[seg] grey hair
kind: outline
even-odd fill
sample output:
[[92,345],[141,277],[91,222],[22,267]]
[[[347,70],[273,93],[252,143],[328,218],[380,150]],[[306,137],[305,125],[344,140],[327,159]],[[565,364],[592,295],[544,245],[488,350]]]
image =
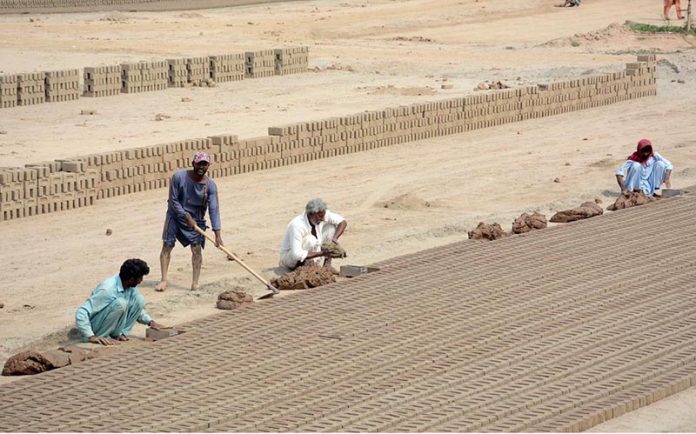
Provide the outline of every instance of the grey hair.
[[307,214],[313,214],[321,212],[326,211],[327,207],[326,203],[320,198],[316,198],[309,201],[306,205],[305,210]]

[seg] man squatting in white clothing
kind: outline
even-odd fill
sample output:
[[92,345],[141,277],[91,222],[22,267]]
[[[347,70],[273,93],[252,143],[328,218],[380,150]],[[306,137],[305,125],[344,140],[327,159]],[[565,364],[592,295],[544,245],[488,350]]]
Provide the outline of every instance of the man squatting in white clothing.
[[281,244],[280,255],[280,265],[292,270],[304,264],[309,260],[318,262],[320,257],[325,257],[323,266],[329,268],[334,274],[338,273],[331,265],[331,258],[321,248],[323,242],[328,241],[337,242],[345,230],[347,222],[343,217],[328,210],[325,202],[320,198],[310,200],[306,205],[305,212],[297,216],[290,221]]

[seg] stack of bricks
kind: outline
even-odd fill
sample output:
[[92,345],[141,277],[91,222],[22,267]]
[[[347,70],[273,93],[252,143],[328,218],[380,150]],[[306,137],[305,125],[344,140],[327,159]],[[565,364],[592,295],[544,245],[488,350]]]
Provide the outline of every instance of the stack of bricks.
[[165,187],[173,171],[179,168],[186,168],[191,166],[191,158],[197,150],[210,150],[211,140],[207,138],[186,140],[178,142],[133,149],[98,154],[94,154],[79,158],[88,168],[96,170],[100,183],[99,198],[105,198]]
[[200,86],[209,82],[210,78],[210,61],[208,57],[197,57],[186,59],[187,63],[188,83],[192,84],[194,86]]
[[178,59],[167,59],[168,67],[168,83],[169,87],[184,87],[188,85],[188,80],[187,59],[180,58]]
[[[40,187],[61,185],[59,189],[51,187],[49,196],[55,205],[50,210],[68,209],[76,202],[81,206],[96,195],[100,198],[116,196],[165,186],[174,169],[190,167],[192,154],[198,150],[210,151],[213,164],[210,170],[211,177],[221,177],[293,164],[386,146],[463,132],[599,106],[652,95],[656,92],[654,57],[641,57],[639,62],[627,65],[626,71],[513,89],[483,93],[433,102],[412,104],[315,121],[270,127],[267,136],[240,140],[236,135],[223,135],[88,156],[41,165],[49,168],[49,181],[42,181],[42,175],[14,175],[1,177],[2,209],[7,212],[5,219],[37,213],[42,202],[31,191],[46,191]],[[70,187],[76,174],[86,179],[89,186]],[[92,190],[99,189],[83,196],[72,191]],[[37,188],[27,188],[26,180]]]
[[284,75],[307,72],[308,67],[309,47],[293,47],[289,48],[275,49],[275,75]]
[[126,93],[133,93],[163,90],[168,88],[169,76],[169,62],[159,61],[154,62],[141,62],[133,64],[122,64],[121,69],[122,85],[121,92]]
[[24,73],[17,75],[17,99],[18,105],[23,106],[44,103],[46,98],[45,91],[45,78],[44,73]]
[[217,83],[223,82],[236,81],[244,79],[245,69],[245,58],[243,53],[234,54],[210,56],[210,74],[213,81]]
[[116,95],[121,93],[122,82],[121,79],[121,65],[114,65],[112,66],[90,67],[84,68],[84,90],[83,95],[89,97],[100,97]]
[[45,92],[46,102],[60,102],[78,99],[80,91],[79,84],[79,77],[80,73],[79,69],[72,69],[68,70],[54,71],[45,72]]
[[6,108],[15,107],[17,104],[17,75],[5,75],[0,77],[0,108]]
[[275,50],[272,49],[268,50],[264,50],[252,52],[245,52],[245,78],[258,78],[269,77],[275,75]]
[[78,162],[66,160],[32,165],[28,165],[24,168],[6,168],[0,169],[0,221],[9,220],[52,212],[93,205],[97,198],[98,190],[97,172],[93,170],[85,170],[84,165]]

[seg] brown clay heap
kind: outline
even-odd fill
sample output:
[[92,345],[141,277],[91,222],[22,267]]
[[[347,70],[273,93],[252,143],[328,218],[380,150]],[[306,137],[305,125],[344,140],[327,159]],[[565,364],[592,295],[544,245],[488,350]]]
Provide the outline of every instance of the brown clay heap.
[[227,310],[231,310],[243,305],[247,303],[253,303],[254,301],[251,295],[239,290],[229,290],[219,294],[216,306],[218,309]]
[[41,352],[31,350],[18,353],[8,359],[5,364],[2,373],[3,376],[23,375],[32,375],[59,368],[93,358],[98,355],[98,350],[88,350],[77,347],[63,347],[56,350]]
[[512,233],[517,234],[525,233],[534,230],[543,229],[547,227],[547,221],[545,215],[536,212],[531,215],[524,213],[513,222],[512,227]]
[[339,244],[332,241],[327,241],[322,244],[321,249],[322,252],[329,253],[329,257],[334,258],[343,258],[347,257],[347,253]]
[[329,269],[319,266],[313,263],[296,268],[298,269],[271,280],[271,284],[275,287],[281,290],[300,289],[306,289],[313,288],[328,284],[336,281],[335,277]]
[[494,240],[505,237],[508,235],[501,227],[498,223],[494,223],[490,225],[480,222],[476,228],[472,231],[469,231],[468,234],[469,239],[482,240]]
[[618,210],[646,204],[655,201],[655,199],[651,197],[646,196],[642,191],[638,192],[632,192],[628,193],[628,196],[621,194],[617,199],[614,204],[608,206],[606,210],[614,211]]
[[551,217],[550,222],[559,223],[565,223],[588,218],[603,214],[603,209],[595,202],[583,202],[579,207],[568,210],[560,211],[555,214]]

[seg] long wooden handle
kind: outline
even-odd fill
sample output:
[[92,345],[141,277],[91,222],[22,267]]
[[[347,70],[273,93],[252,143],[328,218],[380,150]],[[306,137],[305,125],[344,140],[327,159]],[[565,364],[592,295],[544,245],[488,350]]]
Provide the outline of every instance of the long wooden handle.
[[[277,288],[273,287],[270,283],[252,269],[245,264],[241,259],[231,252],[226,248],[221,245],[216,247],[225,253],[241,266],[255,277],[265,285],[269,289],[276,293],[278,292]],[[193,228],[202,235],[215,244],[215,239],[209,234],[200,228],[199,226],[195,225]]]

